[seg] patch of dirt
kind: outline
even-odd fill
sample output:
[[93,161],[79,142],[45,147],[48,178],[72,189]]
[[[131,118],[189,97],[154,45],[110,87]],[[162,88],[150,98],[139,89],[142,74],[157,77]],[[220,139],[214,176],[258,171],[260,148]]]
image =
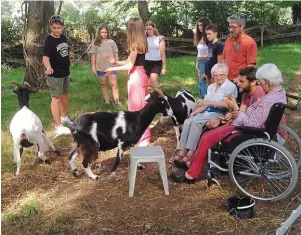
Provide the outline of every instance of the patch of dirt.
[[[195,185],[177,184],[169,182],[170,196],[165,196],[159,172],[156,164],[147,164],[145,169],[137,172],[135,192],[133,198],[128,197],[128,186],[127,171],[128,151],[118,169],[116,180],[109,179],[110,168],[117,150],[108,151],[100,154],[98,161],[101,165],[93,170],[96,174],[102,175],[99,181],[92,181],[85,175],[79,178],[74,178],[70,171],[68,161],[68,149],[61,149],[62,156],[58,156],[54,153],[50,153],[49,159],[53,162],[50,166],[34,161],[23,168],[19,177],[15,177],[12,173],[2,175],[2,190],[1,194],[2,210],[2,234],[141,234],[263,234],[270,230],[274,230],[288,217],[288,213],[284,214],[285,210],[291,212],[301,200],[300,195],[286,208],[293,198],[301,192],[300,182],[291,196],[287,199],[272,203],[256,203],[256,216],[249,220],[238,220],[227,214],[227,198],[238,193],[227,175],[219,177],[222,183],[222,189],[208,189],[206,181],[197,182]],[[159,124],[152,129],[153,138],[151,143],[163,146],[168,161],[176,146],[175,134],[170,123]],[[19,210],[27,203],[33,200],[37,203],[37,214],[29,215]],[[19,214],[20,218],[16,220],[8,220],[7,215]],[[167,163],[168,171],[172,171],[172,166]]]

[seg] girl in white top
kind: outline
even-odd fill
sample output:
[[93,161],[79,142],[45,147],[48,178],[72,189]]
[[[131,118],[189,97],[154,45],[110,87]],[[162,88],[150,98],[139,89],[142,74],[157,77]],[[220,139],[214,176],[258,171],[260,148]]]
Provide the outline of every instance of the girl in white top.
[[111,38],[111,36],[107,26],[105,25],[100,25],[98,28],[95,41],[91,49],[90,54],[91,52],[91,57],[92,71],[95,76],[98,76],[104,100],[106,104],[110,103],[109,93],[107,87],[107,81],[108,79],[112,89],[114,104],[120,104],[119,99],[119,95],[117,77],[117,72],[115,71],[112,73],[106,74],[105,71],[109,68],[113,66],[104,56],[110,55],[114,56],[116,62],[118,59],[118,49],[116,44]]
[[202,100],[206,96],[208,84],[206,82],[203,78],[203,76],[205,72],[205,66],[208,55],[208,51],[207,40],[205,29],[210,23],[211,25],[211,21],[208,17],[204,17],[197,20],[194,38],[194,43],[197,48],[198,52],[196,61],[196,65],[195,65],[199,80],[198,87],[199,85],[199,93]]
[[154,23],[152,21],[148,21],[145,26],[146,28],[147,39],[148,45],[148,51],[145,56],[145,69],[147,74],[149,78],[149,84],[154,86],[158,86],[158,79],[159,75],[160,75],[164,76],[166,72],[166,59],[165,44],[164,37],[160,35],[159,34]]

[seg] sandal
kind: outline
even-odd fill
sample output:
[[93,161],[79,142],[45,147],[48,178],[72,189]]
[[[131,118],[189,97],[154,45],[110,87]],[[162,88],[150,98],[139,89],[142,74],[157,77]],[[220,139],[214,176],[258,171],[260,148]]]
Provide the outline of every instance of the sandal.
[[177,156],[172,157],[169,159],[169,163],[174,163],[175,160],[180,161],[186,156],[179,155],[175,155]]
[[190,161],[192,157],[190,157],[186,155],[187,156],[183,157],[180,161],[183,162],[187,163],[185,162],[190,162]]

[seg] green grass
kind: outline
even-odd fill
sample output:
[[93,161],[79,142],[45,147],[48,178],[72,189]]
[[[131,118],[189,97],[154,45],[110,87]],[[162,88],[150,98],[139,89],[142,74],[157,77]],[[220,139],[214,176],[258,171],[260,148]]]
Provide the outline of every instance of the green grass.
[[301,62],[300,64],[301,58],[301,42],[297,42],[299,43],[293,43],[276,45],[266,46],[262,48],[259,48],[258,52],[258,56],[257,60],[258,66],[260,66],[265,63],[273,63],[277,65],[285,76],[291,78],[289,79],[293,79],[297,71],[301,72]]

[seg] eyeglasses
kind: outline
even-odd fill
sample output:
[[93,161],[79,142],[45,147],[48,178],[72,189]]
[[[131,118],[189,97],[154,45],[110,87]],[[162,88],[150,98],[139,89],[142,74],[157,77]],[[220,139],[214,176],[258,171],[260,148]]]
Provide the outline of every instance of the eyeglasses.
[[256,80],[256,83],[259,85],[267,85],[268,84],[269,86],[269,80],[265,80],[267,79],[263,80]]
[[213,75],[213,77],[225,77],[227,75],[225,74],[217,74]]
[[54,22],[61,22],[59,23],[64,24],[64,20],[62,19],[60,15],[54,15],[50,17],[49,23],[50,25]]
[[234,30],[239,27],[241,27],[241,25],[237,25],[239,26],[230,26],[228,27],[229,31],[230,29]]

